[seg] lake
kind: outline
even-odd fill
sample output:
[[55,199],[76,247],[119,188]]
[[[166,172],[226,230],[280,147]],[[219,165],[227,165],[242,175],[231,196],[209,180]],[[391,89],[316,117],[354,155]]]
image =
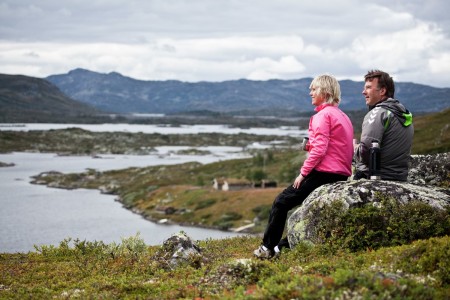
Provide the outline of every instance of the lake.
[[171,126],[166,124],[154,125],[130,124],[42,124],[38,123],[26,124],[0,124],[0,130],[11,130],[18,131],[39,130],[62,129],[72,128],[75,127],[94,132],[125,132],[136,133],[140,132],[145,133],[176,134],[216,133],[230,134],[249,133],[247,134],[266,135],[293,136],[301,137],[307,135],[307,130],[301,130],[296,126],[284,126],[276,128],[243,128],[231,127],[227,125],[189,125]]
[[[156,152],[149,155],[102,155],[98,158],[87,156],[60,156],[50,153],[22,153],[0,154],[0,162],[15,163],[15,166],[0,168],[0,252],[23,252],[34,251],[34,245],[57,245],[66,238],[94,241],[119,242],[124,238],[139,234],[148,245],[159,245],[173,234],[182,230],[195,240],[224,238],[238,235],[236,233],[174,225],[155,224],[124,208],[115,200],[115,196],[101,194],[96,190],[69,190],[49,188],[44,186],[30,184],[30,177],[46,171],[58,171],[66,173],[82,172],[89,168],[101,171],[134,167],[142,167],[154,165],[180,164],[190,161],[197,161],[201,163],[209,163],[221,160],[249,157],[238,147],[195,147],[201,150],[209,151],[207,155],[179,155],[176,151],[190,147],[156,147]],[[217,132],[233,134],[241,132],[240,129],[214,125],[172,127],[168,126],[113,124],[92,125],[58,124],[24,124],[19,127],[0,123],[0,130],[46,130],[73,127],[78,127],[93,131],[119,131],[151,133],[156,132],[163,134],[173,133],[184,134],[196,132]],[[242,130],[252,134],[294,135],[303,136],[304,132],[290,128],[278,128],[274,129],[256,128]],[[249,145],[249,148],[262,148],[267,146],[257,144]]]

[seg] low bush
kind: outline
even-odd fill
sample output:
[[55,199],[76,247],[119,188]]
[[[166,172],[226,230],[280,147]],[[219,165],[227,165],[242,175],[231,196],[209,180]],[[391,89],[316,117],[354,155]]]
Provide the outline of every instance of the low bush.
[[345,248],[354,251],[407,244],[415,240],[443,236],[450,233],[450,207],[443,209],[438,209],[419,201],[412,201],[405,204],[400,203],[394,199],[384,199],[377,205],[368,204],[364,206],[346,210],[341,202],[337,201],[322,208],[314,208],[315,219],[320,221],[314,225],[315,230],[313,242],[329,245],[334,248]]

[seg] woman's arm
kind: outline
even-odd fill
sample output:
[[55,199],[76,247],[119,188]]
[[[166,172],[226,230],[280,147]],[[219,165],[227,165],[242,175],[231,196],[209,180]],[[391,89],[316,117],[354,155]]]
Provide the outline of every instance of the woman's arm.
[[331,122],[330,118],[328,114],[317,114],[311,118],[310,127],[310,149],[308,157],[304,162],[302,167],[300,173],[303,177],[307,176],[323,159],[327,152],[329,141],[330,140]]

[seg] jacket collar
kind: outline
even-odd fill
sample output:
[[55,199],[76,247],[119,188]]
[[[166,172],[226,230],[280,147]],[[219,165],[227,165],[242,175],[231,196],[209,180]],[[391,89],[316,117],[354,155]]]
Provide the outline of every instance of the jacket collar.
[[322,110],[326,107],[330,106],[334,106],[333,105],[328,103],[324,103],[320,105],[315,108],[315,111],[318,112]]

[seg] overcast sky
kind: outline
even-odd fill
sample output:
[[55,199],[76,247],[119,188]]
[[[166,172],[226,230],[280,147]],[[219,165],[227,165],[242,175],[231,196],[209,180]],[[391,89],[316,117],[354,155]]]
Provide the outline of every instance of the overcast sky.
[[135,0],[0,0],[0,73],[17,74],[39,77],[66,73],[75,68],[83,68],[102,73],[115,71],[132,78],[146,80],[219,81],[239,79],[263,80],[274,79],[296,79],[330,73],[341,79],[362,80],[367,70],[375,68],[389,72],[396,81],[410,81],[438,87],[450,87],[450,0],[338,0]]

